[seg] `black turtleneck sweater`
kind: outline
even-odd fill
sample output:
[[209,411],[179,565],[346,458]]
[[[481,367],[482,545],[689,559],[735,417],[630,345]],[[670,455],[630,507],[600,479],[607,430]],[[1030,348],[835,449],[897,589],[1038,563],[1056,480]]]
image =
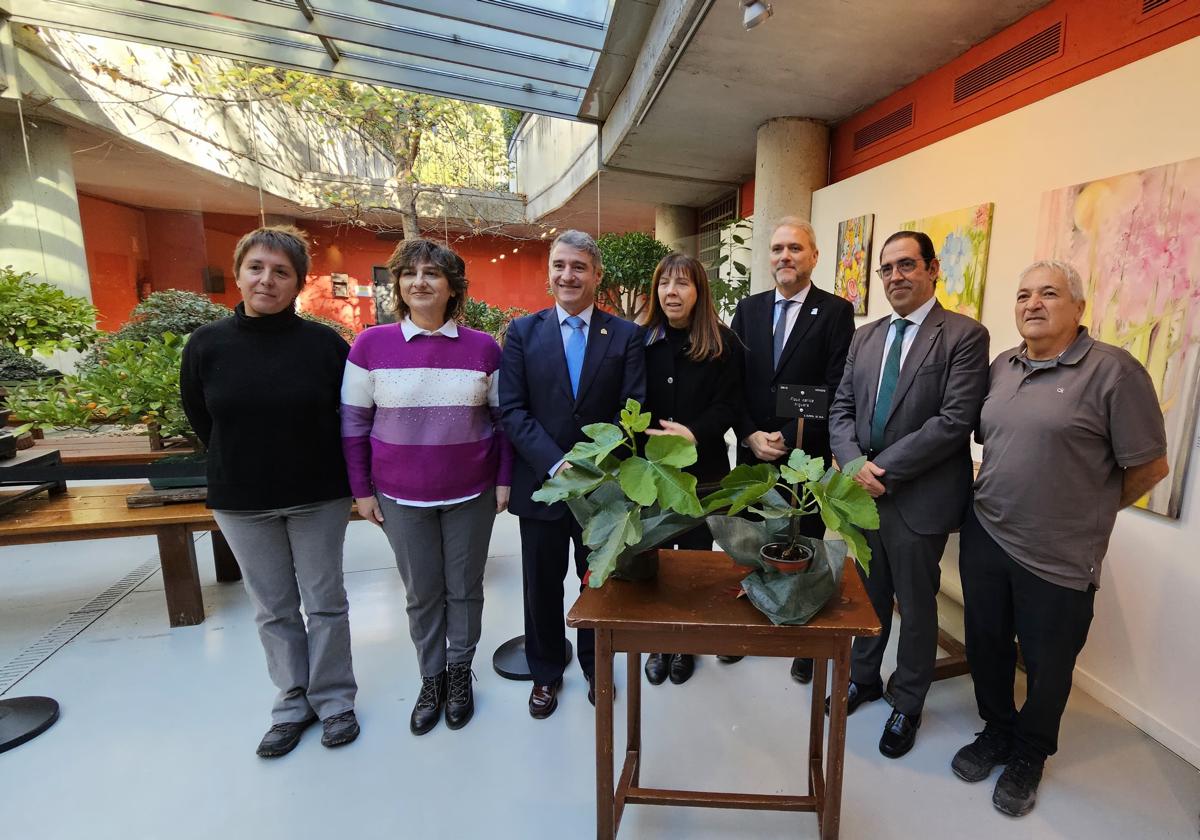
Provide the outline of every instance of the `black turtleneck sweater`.
[[330,328],[300,318],[291,308],[273,316],[248,317],[239,303],[233,316],[197,328],[184,348],[180,381],[184,409],[198,436],[207,445],[208,508],[243,511],[276,509],[350,496],[341,446],[339,414],[341,380],[349,346]]

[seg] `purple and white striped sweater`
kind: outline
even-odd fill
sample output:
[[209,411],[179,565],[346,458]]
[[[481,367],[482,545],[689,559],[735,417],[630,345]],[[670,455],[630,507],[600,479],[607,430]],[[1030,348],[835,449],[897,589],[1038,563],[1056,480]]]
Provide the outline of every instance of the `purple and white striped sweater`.
[[513,451],[500,427],[494,380],[498,375],[501,351],[489,334],[459,326],[457,339],[442,335],[417,335],[407,342],[398,323],[369,329],[358,336],[348,356],[341,393],[342,442],[352,494],[360,498],[378,491],[393,498],[433,502],[475,496],[494,485],[510,485]]

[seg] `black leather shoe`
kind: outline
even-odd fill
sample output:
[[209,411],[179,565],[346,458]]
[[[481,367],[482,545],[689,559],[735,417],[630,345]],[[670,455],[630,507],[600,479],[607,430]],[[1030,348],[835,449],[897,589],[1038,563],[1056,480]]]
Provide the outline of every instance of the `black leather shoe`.
[[[848,688],[847,709],[847,716],[853,713],[862,704],[880,699],[883,695],[882,683],[868,684],[861,684],[851,681]],[[827,716],[830,712],[831,698],[827,696],[825,702],[825,709]]]
[[423,735],[433,729],[441,718],[446,696],[446,675],[444,671],[433,677],[423,677],[420,692],[410,717],[410,731],[415,735]]
[[532,687],[528,704],[530,715],[536,719],[543,719],[549,717],[557,708],[557,694],[562,684],[562,677],[549,684],[536,684]]
[[671,659],[669,669],[669,679],[674,684],[681,684],[685,682],[692,676],[695,666],[695,659],[693,655],[687,654],[674,654]]
[[743,659],[745,657],[738,655],[717,655],[717,660],[725,664],[733,664]]
[[473,675],[470,663],[448,664],[447,671],[447,699],[445,709],[446,725],[452,730],[459,730],[470,721],[474,711],[472,680]]
[[921,721],[920,715],[912,716],[893,710],[886,724],[879,743],[879,750],[885,757],[894,758],[902,757],[913,747]]
[[813,660],[810,658],[794,658],[792,664],[790,671],[791,677],[797,682],[801,684],[807,684],[811,682],[813,678]]
[[648,657],[644,667],[644,671],[649,682],[653,685],[661,685],[667,678],[671,660],[670,654],[652,653]]
[[272,725],[261,740],[256,750],[256,754],[260,757],[269,758],[280,757],[292,751],[300,741],[304,730],[317,721],[317,717],[314,715],[302,721],[281,723]]

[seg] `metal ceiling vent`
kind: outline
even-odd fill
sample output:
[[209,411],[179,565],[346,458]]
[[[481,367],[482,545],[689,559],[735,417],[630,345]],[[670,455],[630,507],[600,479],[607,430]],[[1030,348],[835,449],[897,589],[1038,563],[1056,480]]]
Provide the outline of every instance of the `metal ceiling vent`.
[[953,91],[953,102],[957,104],[1037,64],[1060,54],[1063,41],[1063,22],[1060,20],[955,79]]
[[913,124],[914,106],[911,102],[898,109],[870,123],[856,131],[853,136],[853,148],[856,152],[872,144],[912,126]]

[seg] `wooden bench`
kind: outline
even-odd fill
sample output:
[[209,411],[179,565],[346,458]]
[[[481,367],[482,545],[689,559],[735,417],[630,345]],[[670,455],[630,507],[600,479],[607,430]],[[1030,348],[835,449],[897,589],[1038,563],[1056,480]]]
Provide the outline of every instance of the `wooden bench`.
[[217,580],[224,583],[240,580],[241,574],[229,546],[218,530],[211,511],[201,502],[180,503],[155,507],[128,508],[126,496],[148,488],[146,484],[115,484],[99,486],[68,486],[67,492],[47,498],[28,498],[15,503],[0,520],[0,546],[149,535],[157,537],[170,627],[201,624],[205,617],[195,549],[192,534],[197,531],[213,531],[213,550]]

